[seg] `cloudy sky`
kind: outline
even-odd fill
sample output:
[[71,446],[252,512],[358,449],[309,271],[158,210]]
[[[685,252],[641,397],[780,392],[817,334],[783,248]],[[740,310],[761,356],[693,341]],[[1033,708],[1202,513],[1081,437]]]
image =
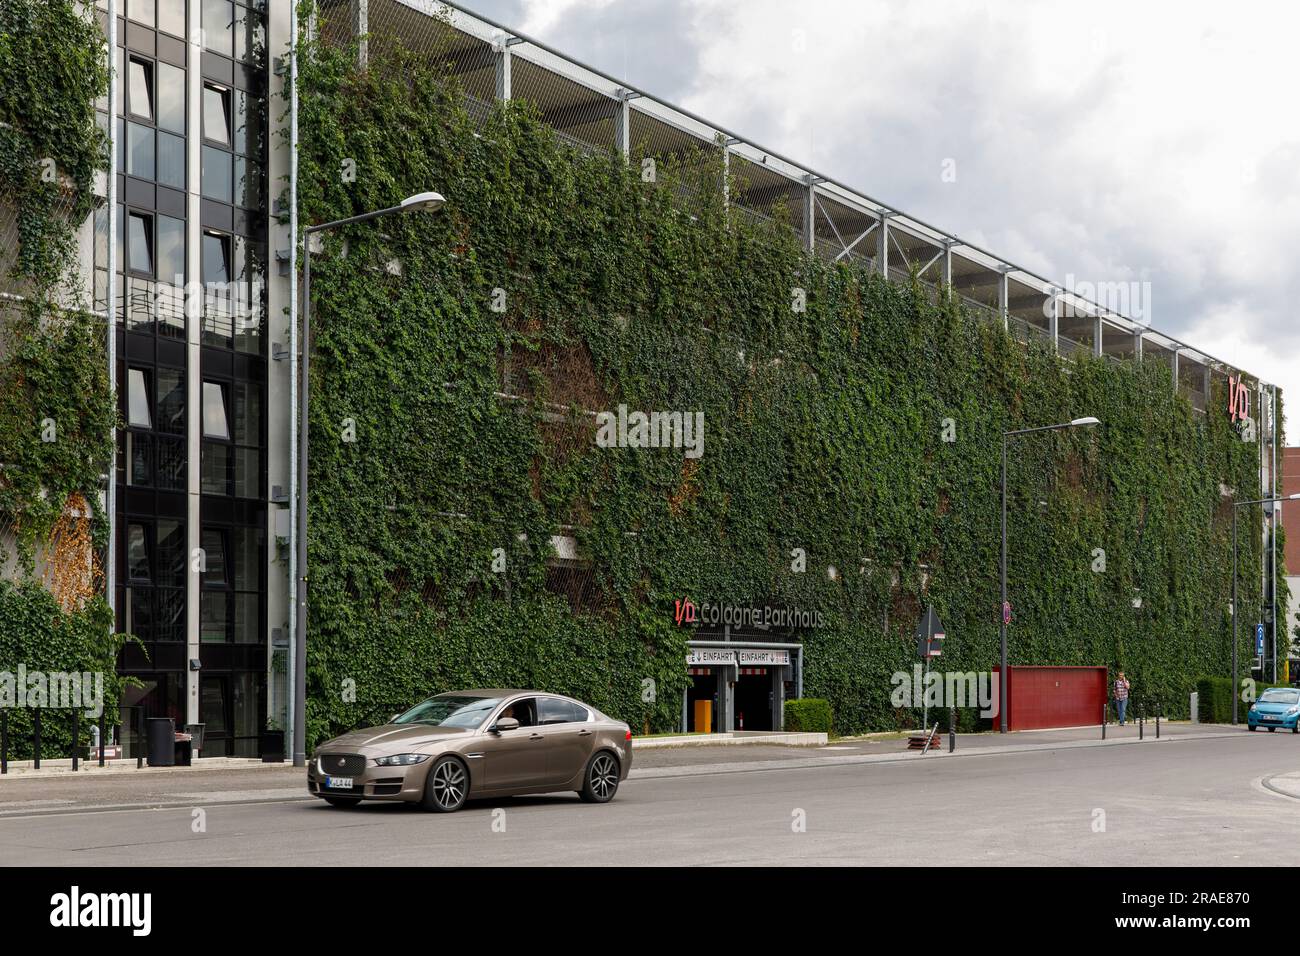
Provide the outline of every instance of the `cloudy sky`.
[[1292,2],[1181,3],[973,0],[480,0],[460,0],[464,5],[753,139],[1057,282],[1149,282],[1149,323],[1282,387],[1289,394],[1289,442],[1300,442],[1300,324],[1292,311],[1300,296],[1300,107],[1300,58],[1295,51],[1300,6]]

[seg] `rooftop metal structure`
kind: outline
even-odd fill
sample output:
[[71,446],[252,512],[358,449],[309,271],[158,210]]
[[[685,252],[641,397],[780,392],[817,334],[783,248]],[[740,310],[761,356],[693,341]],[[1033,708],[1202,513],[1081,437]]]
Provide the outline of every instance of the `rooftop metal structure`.
[[[1168,364],[1172,382],[1203,412],[1209,399],[1212,380],[1240,373],[1237,367],[1115,308],[1096,301],[832,177],[568,55],[533,37],[445,0],[319,0],[327,37],[359,41],[359,55],[364,64],[369,44],[393,35],[409,48],[438,50],[464,87],[471,115],[485,115],[493,100],[520,99],[534,104],[560,137],[586,151],[619,149],[626,155],[682,158],[718,150],[724,168],[731,172],[728,208],[755,219],[771,218],[780,206],[809,250],[833,260],[854,258],[896,280],[907,280],[914,271],[930,285],[947,284],[970,305],[996,315],[1018,338],[1047,340],[1063,355],[1086,353],[1117,360],[1146,356]],[[1118,289],[1117,300],[1129,301],[1125,289]],[[1265,384],[1250,375],[1260,393]],[[1130,283],[1112,283],[1109,292]]]

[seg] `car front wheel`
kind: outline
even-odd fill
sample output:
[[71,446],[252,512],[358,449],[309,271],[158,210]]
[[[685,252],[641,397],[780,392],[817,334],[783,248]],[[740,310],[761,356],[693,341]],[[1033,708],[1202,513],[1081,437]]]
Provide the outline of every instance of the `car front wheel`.
[[1275,732],[1276,728],[1271,726],[1268,728],[1269,732]]
[[614,756],[605,750],[594,755],[589,762],[585,776],[583,789],[579,793],[582,800],[592,803],[606,803],[614,797],[619,785],[619,766]]
[[469,787],[469,776],[464,764],[454,757],[445,756],[437,761],[427,776],[423,801],[424,809],[436,812],[453,812],[460,809],[465,803]]

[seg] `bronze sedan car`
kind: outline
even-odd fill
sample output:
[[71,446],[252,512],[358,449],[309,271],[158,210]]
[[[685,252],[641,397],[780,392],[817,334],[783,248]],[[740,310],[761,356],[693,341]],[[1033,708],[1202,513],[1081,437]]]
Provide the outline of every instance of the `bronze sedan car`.
[[575,791],[587,802],[602,803],[611,800],[632,766],[631,728],[572,698],[537,691],[488,689],[451,692],[429,698],[383,726],[356,730],[319,745],[308,766],[308,791],[335,807],[352,807],[364,800],[419,802],[426,810],[455,812],[470,798]]

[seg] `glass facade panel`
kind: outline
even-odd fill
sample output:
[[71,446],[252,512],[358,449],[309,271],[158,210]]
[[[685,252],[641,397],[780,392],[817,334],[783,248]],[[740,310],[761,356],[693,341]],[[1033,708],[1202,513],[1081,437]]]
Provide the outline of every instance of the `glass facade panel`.
[[157,180],[160,184],[182,190],[186,188],[185,142],[182,137],[160,132],[158,136],[157,153]]
[[233,32],[234,14],[233,5],[227,0],[202,0],[202,23],[204,47],[208,50],[227,56],[233,56]]
[[153,128],[130,122],[127,126],[127,156],[126,171],[129,175],[142,179],[152,180],[156,178],[155,151],[155,132]]
[[232,154],[223,150],[206,145],[202,148],[201,161],[201,179],[203,196],[228,203],[233,202],[232,179]]
[[157,125],[161,128],[177,134],[184,134],[186,117],[185,96],[185,71],[165,63],[158,63],[157,108]]

